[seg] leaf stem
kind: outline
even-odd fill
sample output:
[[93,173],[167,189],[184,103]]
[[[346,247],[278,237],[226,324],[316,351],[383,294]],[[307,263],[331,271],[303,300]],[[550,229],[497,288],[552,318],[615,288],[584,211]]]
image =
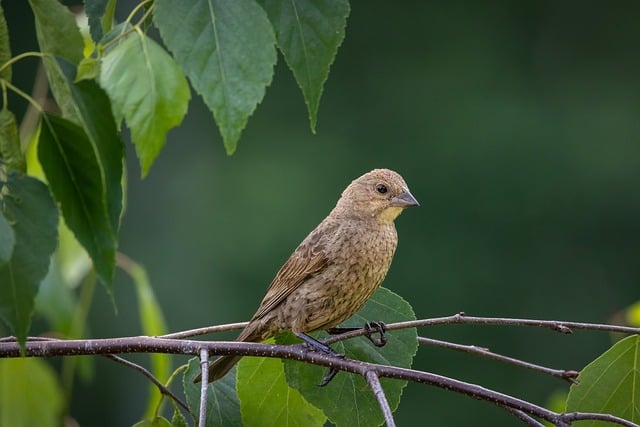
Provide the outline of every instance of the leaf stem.
[[46,56],[46,55],[40,52],[25,52],[20,54],[13,57],[6,62],[0,66],[0,74],[8,68],[17,62],[25,58],[30,57],[35,57],[42,58]]

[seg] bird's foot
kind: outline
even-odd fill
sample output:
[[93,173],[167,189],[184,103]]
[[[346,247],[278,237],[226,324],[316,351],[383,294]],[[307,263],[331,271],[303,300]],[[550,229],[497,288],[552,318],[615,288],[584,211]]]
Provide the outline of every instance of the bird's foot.
[[329,346],[308,335],[304,333],[294,333],[297,337],[304,341],[307,346],[312,349],[317,350],[329,355],[340,357],[344,357],[344,355],[338,353]]
[[[344,359],[345,355],[337,352],[327,345],[304,333],[294,333],[297,337],[304,341],[305,345],[314,350],[320,351],[328,355]],[[326,373],[321,382],[316,386],[321,387],[326,386],[336,375],[340,370],[333,368],[329,368],[328,372]]]
[[327,385],[336,376],[339,371],[338,369],[333,368],[329,368],[329,369],[319,384],[316,385],[319,387],[323,387]]
[[[365,335],[375,346],[379,347],[383,347],[387,343],[386,330],[386,326],[383,322],[377,321],[371,321],[364,324]],[[374,334],[378,334],[380,336],[375,338]]]

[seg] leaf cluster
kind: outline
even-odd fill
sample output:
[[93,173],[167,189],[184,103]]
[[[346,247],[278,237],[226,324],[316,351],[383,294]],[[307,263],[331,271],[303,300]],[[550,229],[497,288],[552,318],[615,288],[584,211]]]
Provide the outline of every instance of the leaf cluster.
[[[58,208],[65,225],[89,256],[98,277],[110,293],[117,253],[121,218],[125,204],[124,144],[121,128],[127,126],[145,177],[165,144],[167,133],[182,122],[188,108],[192,86],[212,112],[228,154],[235,152],[241,133],[271,82],[279,48],[298,82],[308,107],[311,126],[315,129],[319,102],[330,66],[343,39],[349,8],[347,1],[298,2],[241,0],[235,1],[141,1],[123,23],[114,22],[115,0],[85,0],[89,28],[79,28],[77,17],[56,0],[30,0],[40,52],[26,52],[13,57],[9,45],[9,26],[0,12],[0,78],[4,100],[0,112],[0,198],[2,205],[0,220],[0,274],[7,275],[0,283],[0,295],[4,295],[0,316],[22,342],[27,334],[37,291],[48,270],[50,258],[56,247]],[[12,83],[12,63],[31,57],[41,57],[54,102],[43,105]],[[35,128],[25,130],[26,140],[20,141],[17,121],[6,99],[9,90],[27,99],[40,118]],[[18,224],[27,208],[40,213],[34,220],[43,230],[36,240]],[[40,186],[31,206],[26,206],[25,194]],[[151,27],[158,30],[165,47],[148,34]],[[26,156],[25,149],[36,147],[37,157]],[[47,181],[48,189],[35,181],[31,175]]]

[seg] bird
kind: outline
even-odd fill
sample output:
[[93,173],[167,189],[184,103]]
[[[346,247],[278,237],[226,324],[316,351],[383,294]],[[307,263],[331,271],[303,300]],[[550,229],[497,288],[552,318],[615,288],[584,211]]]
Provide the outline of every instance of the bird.
[[[330,213],[298,246],[276,274],[255,314],[236,340],[243,342],[260,342],[288,330],[306,342],[321,349],[330,349],[306,333],[334,328],[357,312],[373,294],[383,281],[388,271],[397,246],[397,234],[394,221],[405,208],[419,205],[401,175],[389,169],[374,169],[352,181],[346,188]],[[209,365],[208,381],[212,382],[225,376],[243,356],[227,355],[219,358]],[[201,375],[197,375],[194,382],[201,381]]]

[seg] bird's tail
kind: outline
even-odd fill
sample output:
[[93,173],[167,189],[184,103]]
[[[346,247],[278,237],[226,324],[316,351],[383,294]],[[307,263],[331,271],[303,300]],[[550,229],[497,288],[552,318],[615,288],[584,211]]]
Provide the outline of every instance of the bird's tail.
[[[222,356],[209,365],[208,370],[208,382],[210,383],[222,378],[238,363],[242,356],[232,355],[227,356]],[[264,331],[258,329],[256,324],[250,323],[235,341],[248,342],[257,342],[262,341],[268,337],[264,335]],[[199,374],[194,378],[194,383],[200,382],[203,375]]]

